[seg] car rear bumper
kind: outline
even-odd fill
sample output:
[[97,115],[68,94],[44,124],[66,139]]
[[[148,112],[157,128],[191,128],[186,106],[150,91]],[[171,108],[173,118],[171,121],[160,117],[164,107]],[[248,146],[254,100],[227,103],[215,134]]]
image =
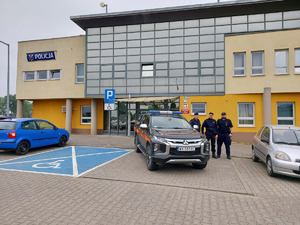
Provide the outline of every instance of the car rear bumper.
[[8,150],[17,148],[17,145],[15,141],[0,140],[0,149],[3,150]]
[[153,162],[160,163],[158,164],[173,163],[177,162],[188,163],[193,163],[206,164],[210,157],[210,155],[153,155],[155,156],[151,156]]
[[300,163],[292,162],[288,162],[280,160],[274,160],[273,165],[273,169],[274,173],[275,173],[288,176],[296,177],[300,178]]

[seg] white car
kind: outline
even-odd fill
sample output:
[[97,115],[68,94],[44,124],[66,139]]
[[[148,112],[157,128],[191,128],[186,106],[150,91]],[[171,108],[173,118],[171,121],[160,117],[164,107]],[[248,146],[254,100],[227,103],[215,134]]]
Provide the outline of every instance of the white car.
[[268,175],[273,176],[277,174],[285,175],[300,178],[300,127],[290,126],[277,126],[270,125],[261,127],[254,138],[252,149],[252,158],[255,163],[260,160],[267,164],[267,171]]

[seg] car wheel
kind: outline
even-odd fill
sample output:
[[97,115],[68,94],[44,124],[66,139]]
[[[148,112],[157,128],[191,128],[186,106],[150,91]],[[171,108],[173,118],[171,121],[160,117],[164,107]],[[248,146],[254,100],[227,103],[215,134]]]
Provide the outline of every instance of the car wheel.
[[58,145],[60,147],[64,147],[66,145],[67,141],[67,138],[64,134],[62,137],[61,135]]
[[141,153],[140,149],[138,147],[138,142],[139,144],[138,137],[139,136],[135,135],[134,142],[135,146],[135,150],[137,153]]
[[276,175],[273,171],[272,162],[271,157],[268,157],[267,161],[266,165],[267,163],[267,171],[268,175],[272,177],[276,176]]
[[253,145],[252,148],[252,158],[253,162],[258,162],[259,160],[260,159],[256,156]]
[[147,156],[147,166],[148,170],[153,171],[157,170],[159,166],[154,162],[153,162],[151,157],[149,156]]
[[192,164],[195,169],[202,169],[206,168],[207,164],[208,163],[203,164],[193,163]]
[[21,141],[17,147],[16,150],[16,154],[19,155],[23,155],[27,154],[30,149],[30,145],[28,141]]

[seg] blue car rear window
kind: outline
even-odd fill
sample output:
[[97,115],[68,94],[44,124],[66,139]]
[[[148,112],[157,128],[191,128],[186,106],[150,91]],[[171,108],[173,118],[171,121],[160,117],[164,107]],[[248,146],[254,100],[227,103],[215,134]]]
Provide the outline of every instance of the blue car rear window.
[[18,123],[14,122],[0,121],[0,130],[15,130],[16,126],[16,124]]

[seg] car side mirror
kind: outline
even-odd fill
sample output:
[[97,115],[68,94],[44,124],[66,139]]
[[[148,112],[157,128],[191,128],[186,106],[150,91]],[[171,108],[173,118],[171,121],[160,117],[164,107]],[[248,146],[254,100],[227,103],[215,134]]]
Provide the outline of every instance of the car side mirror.
[[193,128],[193,129],[197,129],[196,130],[200,127],[198,125],[194,125]]
[[261,138],[261,141],[265,143],[269,144],[269,139],[265,138]]
[[147,129],[149,127],[145,124],[141,124],[140,127],[142,129]]

